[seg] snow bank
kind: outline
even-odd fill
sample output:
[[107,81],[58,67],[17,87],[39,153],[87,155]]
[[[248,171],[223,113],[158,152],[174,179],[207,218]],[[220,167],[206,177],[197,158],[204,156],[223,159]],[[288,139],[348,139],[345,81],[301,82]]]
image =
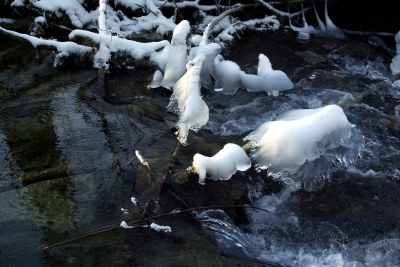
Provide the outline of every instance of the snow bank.
[[193,158],[193,165],[191,170],[196,172],[199,176],[199,183],[204,185],[207,173],[210,177],[210,179],[216,180],[229,180],[233,174],[235,174],[237,170],[244,171],[251,167],[251,163],[250,159],[246,154],[244,150],[239,146],[235,144],[228,143],[217,154],[212,157],[207,157],[200,154],[195,154]]
[[293,110],[285,113],[275,121],[267,122],[263,124],[245,138],[254,149],[251,155],[256,164],[257,170],[268,169],[269,174],[298,171],[303,164],[307,161],[313,161],[321,156],[328,149],[336,147],[344,140],[350,138],[352,126],[348,121],[342,109],[336,105],[330,105],[316,109],[309,109]]

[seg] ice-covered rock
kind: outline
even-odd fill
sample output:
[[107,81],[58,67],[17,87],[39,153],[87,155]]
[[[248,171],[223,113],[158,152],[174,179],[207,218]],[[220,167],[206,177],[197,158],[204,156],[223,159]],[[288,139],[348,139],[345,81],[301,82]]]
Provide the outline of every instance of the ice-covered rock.
[[344,140],[349,138],[351,134],[351,130],[354,126],[349,123],[346,116],[341,108],[336,105],[330,105],[316,109],[305,109],[293,110],[285,113],[275,121],[266,122],[259,127],[245,138],[253,149],[251,156],[256,163],[256,167],[260,170],[267,169],[270,174],[287,172],[291,173],[299,170],[306,161],[313,161],[321,156],[328,149],[335,148]]
[[273,70],[272,65],[268,58],[265,55],[261,54],[259,56],[259,62],[258,66],[257,75],[253,75],[247,74],[241,71],[239,75],[240,75],[240,79],[241,87],[255,92],[262,91],[276,95],[279,91],[291,89],[293,88],[293,84],[286,74],[279,70]]
[[215,65],[214,77],[216,78],[216,82],[214,88],[217,89],[224,89],[221,91],[223,94],[230,95],[235,94],[238,89],[239,89],[240,79],[240,67],[235,63],[231,61],[222,61]]
[[246,171],[251,165],[250,159],[242,148],[236,144],[228,143],[218,153],[211,157],[204,156],[200,154],[195,154],[193,158],[193,165],[190,169],[191,171],[196,172],[199,176],[199,183],[204,185],[206,176],[208,175],[210,179],[216,180],[229,180],[233,174],[235,174],[237,170]]

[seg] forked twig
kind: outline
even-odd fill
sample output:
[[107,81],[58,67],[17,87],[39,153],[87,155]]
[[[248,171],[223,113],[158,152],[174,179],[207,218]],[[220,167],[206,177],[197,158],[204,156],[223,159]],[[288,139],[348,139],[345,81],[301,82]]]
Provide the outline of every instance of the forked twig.
[[[194,211],[199,210],[216,209],[231,208],[242,208],[255,209],[263,211],[268,213],[275,214],[268,210],[255,206],[233,205],[221,205],[219,206],[215,206],[201,207],[185,209],[186,210],[175,211],[163,214],[136,220],[130,223],[131,225],[135,225],[143,222],[152,220],[163,217],[175,215],[182,213]],[[108,232],[115,229],[124,228],[120,225],[112,225],[105,228],[99,229],[101,230],[96,230],[90,233],[85,234],[68,240],[51,245],[45,247],[42,249],[47,249],[56,247],[77,241],[88,237],[103,233]]]

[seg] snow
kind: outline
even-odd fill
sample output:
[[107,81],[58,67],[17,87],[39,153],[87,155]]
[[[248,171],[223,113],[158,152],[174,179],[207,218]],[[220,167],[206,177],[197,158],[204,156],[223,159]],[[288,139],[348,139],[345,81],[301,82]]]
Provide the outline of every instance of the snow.
[[13,23],[16,21],[14,19],[6,18],[0,18],[0,23]]
[[308,41],[310,38],[310,34],[305,32],[299,32],[297,39],[304,41]]
[[252,158],[256,161],[256,165],[259,170],[267,168],[269,173],[281,173],[285,171],[292,172],[298,171],[303,164],[307,161],[313,161],[321,156],[328,149],[336,147],[344,140],[350,137],[352,127],[342,109],[336,105],[329,105],[324,107],[316,109],[307,109],[293,110],[285,113],[275,121],[266,122],[259,127],[245,138],[254,149],[252,153]]
[[209,111],[208,107],[201,97],[200,91],[201,87],[201,80],[205,79],[209,81],[210,72],[213,69],[214,59],[220,48],[219,45],[212,43],[208,45],[201,43],[200,46],[191,50],[189,58],[190,60],[186,66],[187,71],[175,84],[169,105],[166,107],[169,111],[179,114],[179,120],[176,126],[179,130],[178,133],[178,138],[182,144],[186,145],[186,142],[189,130],[197,131],[208,122],[209,116]]
[[202,41],[202,36],[200,35],[193,35],[191,38],[191,44],[194,46],[199,46],[201,41]]
[[259,56],[259,62],[258,66],[257,75],[252,75],[241,72],[239,73],[240,77],[241,87],[248,90],[257,92],[262,90],[269,93],[276,95],[278,91],[287,90],[293,88],[293,84],[290,80],[285,73],[279,70],[273,70],[272,65],[268,58],[265,55],[261,54]]
[[328,15],[327,2],[327,0],[325,0],[325,16],[326,30],[326,34],[328,37],[335,38],[346,38],[346,37],[342,30],[335,25],[331,20]]
[[135,9],[141,8],[145,6],[145,0],[115,0],[115,4],[120,4],[128,8],[131,8],[133,10],[137,10]]
[[169,226],[161,226],[157,224],[153,223],[150,226],[152,229],[158,232],[162,231],[165,232],[171,232],[171,227]]
[[400,54],[400,30],[395,36],[395,40],[397,44],[396,46],[397,48],[397,54]]
[[400,73],[400,54],[398,54],[398,55],[394,57],[390,66],[391,70],[393,75],[396,75]]
[[138,201],[135,197],[131,197],[131,201],[136,207],[138,205]]
[[165,72],[164,77],[161,83],[161,86],[171,90],[175,84],[183,75],[186,71],[186,66],[188,54],[190,47],[188,47],[188,37],[190,34],[190,25],[188,21],[182,20],[176,27],[173,32],[167,63],[165,68]]
[[190,55],[192,59],[193,59],[200,49],[206,53],[205,57],[203,61],[201,70],[200,75],[200,82],[203,87],[209,89],[207,90],[211,90],[214,88],[214,84],[212,80],[211,79],[211,75],[214,73],[215,69],[215,62],[218,57],[220,50],[221,49],[219,45],[214,43],[212,43],[206,46],[203,45],[198,48],[193,48]]
[[216,79],[215,88],[216,89],[223,88],[222,93],[227,95],[231,95],[237,93],[235,92],[239,89],[240,77],[240,67],[235,63],[231,61],[223,61],[215,65],[214,78]]
[[[98,14],[97,10],[93,12],[88,13],[78,0],[73,0],[64,1],[42,0],[38,0],[36,1],[31,1],[32,5],[45,11],[49,11],[55,13],[60,10],[65,12],[66,15],[70,18],[72,25],[78,28],[82,28],[86,24],[96,21]],[[14,1],[13,5],[16,2]]]
[[303,27],[299,27],[293,26],[290,22],[290,26],[292,30],[302,33],[315,34],[313,35],[320,36],[341,39],[346,38],[346,36],[343,31],[334,24],[330,18],[328,14],[327,4],[327,0],[325,0],[325,25],[324,23],[320,18],[316,10],[315,5],[314,6],[314,10],[317,20],[319,29],[312,27],[314,26],[309,26],[305,21],[305,19],[303,19],[304,23]]
[[24,4],[23,0],[14,0],[11,4],[11,6],[16,7],[23,7],[24,5]]
[[167,109],[172,112],[178,113],[180,118],[176,126],[179,130],[178,138],[182,144],[186,144],[186,141],[189,129],[196,131],[202,126],[207,123],[209,116],[209,110],[206,104],[202,99],[200,95],[200,81],[199,81],[201,69],[201,65],[197,62],[189,62],[187,65],[187,71],[177,82],[174,87],[170,102]]
[[160,87],[162,79],[163,79],[163,75],[161,71],[160,70],[156,70],[154,74],[151,82],[148,86],[148,88],[156,88]]
[[130,226],[124,221],[123,220],[120,224],[121,227],[124,228],[128,229],[136,227],[134,226]]
[[97,52],[94,64],[95,67],[103,67],[107,69],[108,65],[107,63],[110,57],[110,53],[121,53],[125,52],[137,60],[141,59],[150,55],[151,60],[154,53],[158,53],[154,51],[164,48],[165,46],[169,46],[169,42],[165,40],[157,42],[142,43],[113,36],[102,35],[82,30],[74,30],[69,34],[69,38],[72,39],[79,37],[83,37],[88,38],[99,44],[100,46],[103,45],[109,49],[102,48],[102,53]]
[[107,28],[106,23],[106,22],[107,0],[99,0],[99,15],[98,20],[99,30],[99,34],[107,35],[108,26]]
[[242,148],[235,144],[229,143],[224,146],[225,147],[212,157],[207,157],[200,154],[195,154],[193,158],[193,164],[194,170],[199,176],[198,182],[203,185],[205,184],[205,180],[207,173],[210,177],[210,179],[216,180],[229,180],[233,174],[235,174],[237,170],[245,171],[251,167],[251,163],[250,159]]
[[46,21],[45,17],[41,16],[39,16],[35,18],[35,23],[39,23],[44,24],[46,23]]
[[79,45],[73,42],[60,42],[52,40],[48,40],[37,38],[36,37],[7,30],[1,27],[0,26],[0,30],[14,36],[24,39],[30,42],[35,48],[39,46],[45,46],[52,47],[56,48],[59,53],[56,57],[54,63],[55,68],[62,63],[62,58],[74,54],[79,56],[83,56],[86,53],[92,52],[93,49],[90,47]]

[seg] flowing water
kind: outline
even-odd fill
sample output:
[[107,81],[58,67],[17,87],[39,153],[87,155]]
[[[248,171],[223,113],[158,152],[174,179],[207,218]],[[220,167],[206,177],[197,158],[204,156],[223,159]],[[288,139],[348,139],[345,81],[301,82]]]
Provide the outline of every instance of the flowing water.
[[[96,71],[80,62],[57,69],[52,68],[54,56],[11,41],[1,43],[0,66],[0,262],[2,266],[117,266],[121,265],[154,266],[203,266],[211,262],[216,266],[244,265],[311,266],[400,266],[400,113],[400,83],[391,76],[389,67],[392,56],[389,51],[370,46],[367,38],[343,40],[315,39],[303,44],[287,33],[261,35],[251,34],[244,36],[225,58],[236,62],[248,73],[256,73],[258,53],[263,53],[269,57],[273,68],[285,71],[295,84],[294,89],[280,93],[277,97],[240,90],[233,96],[222,95],[217,92],[204,92],[204,100],[210,108],[210,120],[201,132],[189,134],[188,146],[182,152],[181,164],[189,165],[192,154],[216,144],[221,145],[227,140],[240,143],[243,137],[262,123],[274,119],[287,110],[299,108],[316,108],[330,104],[341,104],[350,122],[356,126],[347,148],[343,146],[331,152],[312,170],[327,174],[304,190],[279,186],[267,178],[265,173],[247,172],[246,179],[258,182],[247,184],[248,197],[242,202],[269,210],[275,214],[246,209],[247,219],[243,218],[235,225],[227,213],[220,210],[197,212],[195,219],[188,215],[157,220],[158,224],[171,226],[172,233],[157,233],[148,228],[120,229],[91,238],[44,250],[45,246],[132,218],[137,209],[129,199],[149,199],[176,145],[173,127],[177,119],[165,111],[171,93],[161,89],[148,90],[144,87],[153,73],[149,70],[137,68],[110,78],[106,90],[99,84]],[[159,201],[160,211],[168,212],[178,207],[167,192]],[[149,162],[154,174],[138,164],[134,151],[139,150]],[[196,135],[203,136],[203,144],[196,141]],[[197,219],[201,222],[203,231],[199,232]],[[120,208],[132,213],[126,215]],[[193,179],[186,184],[198,183]]]

